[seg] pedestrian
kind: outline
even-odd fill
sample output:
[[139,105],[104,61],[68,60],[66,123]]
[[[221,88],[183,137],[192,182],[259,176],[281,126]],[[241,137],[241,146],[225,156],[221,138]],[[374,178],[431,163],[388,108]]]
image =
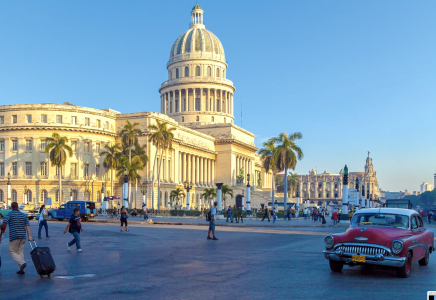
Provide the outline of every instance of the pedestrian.
[[299,217],[299,208],[297,207],[295,211],[295,217],[298,221]]
[[242,224],[243,222],[243,210],[241,206],[239,209],[239,215],[241,222]]
[[275,208],[273,208],[272,214],[273,220],[273,222],[274,224],[277,218],[275,210]]
[[320,208],[318,210],[318,218],[321,223],[322,221],[322,214],[323,210],[324,209]]
[[316,207],[313,209],[313,211],[312,218],[315,223],[317,221],[318,211]]
[[231,221],[231,223],[233,223],[232,212],[231,206],[229,206],[228,209],[227,213],[227,217],[226,222],[229,222],[229,217]]
[[113,212],[113,217],[116,217],[118,220],[118,217],[117,214],[118,216],[117,211],[118,211],[116,207],[114,207]]
[[120,214],[120,220],[121,224],[120,231],[123,232],[123,223],[125,226],[126,232],[130,231],[128,229],[127,219],[128,217],[127,208],[126,210],[125,206],[122,206]]
[[80,208],[74,208],[74,213],[71,217],[63,233],[65,234],[68,230],[73,236],[73,240],[67,243],[67,250],[69,251],[71,245],[76,244],[77,253],[78,252],[82,252],[80,241],[80,232],[84,232],[81,225]]
[[237,210],[236,205],[234,205],[232,211],[232,219],[233,219],[237,220],[237,224],[238,222]]
[[[33,241],[30,230],[30,225],[27,216],[23,213],[19,211],[18,202],[12,202],[11,207],[12,210],[4,217],[3,222],[1,226],[1,233],[4,233],[8,224],[9,226],[9,247],[8,245],[9,252],[13,260],[17,263],[19,267],[19,271],[17,271],[17,274],[25,274],[24,270],[27,266],[24,260],[24,255],[23,253],[26,240],[26,232],[27,234],[28,241]],[[1,240],[1,234],[0,236],[0,242]]]
[[431,220],[433,219],[433,214],[434,216],[433,211],[429,210],[428,215],[427,213],[428,219],[428,223],[431,224]]
[[45,209],[45,205],[43,205],[40,207],[39,216],[39,220],[38,239],[41,239],[41,231],[43,226],[45,227],[46,237],[46,238],[50,238],[50,236],[48,234],[48,225],[46,220],[48,216],[48,214]]
[[[144,220],[147,220],[148,218],[147,212],[147,208],[146,204],[143,204],[142,211],[143,209],[144,216]],[[176,209],[177,211],[177,208]]]
[[132,217],[136,217],[138,215],[137,212],[136,208],[134,209],[133,209],[131,213]]
[[337,227],[338,221],[338,212],[335,210],[334,210],[332,215],[333,223],[333,227]]
[[268,209],[269,208],[265,207],[264,215],[262,220],[263,222],[265,218],[267,218],[269,223],[270,221],[268,213]]
[[342,210],[339,210],[338,215],[338,224],[339,224],[341,220]]
[[325,215],[325,211],[326,210],[322,209],[321,214],[322,220],[322,224],[326,224]]
[[307,220],[308,209],[306,208],[303,209],[303,214],[304,220]]
[[[209,227],[207,240],[211,240],[209,239],[218,240],[215,235],[215,216],[217,212],[217,202],[214,202],[214,206],[210,208],[211,213],[211,217],[209,221]],[[212,232],[213,238],[210,237],[210,233]]]
[[291,210],[289,206],[288,206],[286,211],[286,215],[289,222],[290,218]]

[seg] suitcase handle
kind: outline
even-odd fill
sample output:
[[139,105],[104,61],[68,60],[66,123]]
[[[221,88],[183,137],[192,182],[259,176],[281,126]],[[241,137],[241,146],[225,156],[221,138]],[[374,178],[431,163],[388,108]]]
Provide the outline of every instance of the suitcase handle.
[[[29,241],[29,243],[31,247],[32,251],[34,248],[33,246],[32,248],[32,242]],[[33,241],[35,245],[35,249],[37,246],[36,241],[33,240]]]

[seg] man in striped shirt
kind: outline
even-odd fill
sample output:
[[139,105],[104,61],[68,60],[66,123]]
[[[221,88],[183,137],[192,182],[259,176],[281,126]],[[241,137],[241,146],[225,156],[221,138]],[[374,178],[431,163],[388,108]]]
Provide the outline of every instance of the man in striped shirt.
[[26,215],[19,211],[17,202],[13,202],[11,205],[12,210],[5,216],[1,227],[1,231],[3,234],[8,224],[9,226],[9,252],[14,260],[18,263],[20,269],[17,272],[17,274],[25,274],[24,269],[26,265],[23,252],[26,239],[26,233],[27,231],[28,240],[33,241],[31,235],[29,223],[28,219]]

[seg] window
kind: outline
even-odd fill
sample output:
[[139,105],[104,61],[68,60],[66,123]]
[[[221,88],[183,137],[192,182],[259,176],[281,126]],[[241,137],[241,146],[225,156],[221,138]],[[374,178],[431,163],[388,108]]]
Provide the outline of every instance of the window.
[[[59,190],[56,191],[56,196],[55,201],[58,202],[64,198],[64,194],[62,191],[62,195],[60,200],[59,197]],[[65,208],[64,204],[63,206],[62,204],[60,208],[61,209]]]
[[4,140],[0,140],[0,152],[3,151],[5,151],[5,141]]
[[71,144],[73,152],[76,152],[78,148],[78,141],[72,141]]
[[[57,175],[58,177],[59,169],[56,165],[55,167],[55,171],[56,169],[55,173],[56,177]],[[60,172],[62,175],[63,178],[63,174],[62,167],[60,167]]]
[[85,126],[90,126],[90,118],[85,118]]
[[185,77],[189,77],[189,67],[185,67]]
[[105,123],[105,129],[109,129],[109,123],[107,120]]
[[196,98],[195,101],[195,111],[200,111],[200,98]]
[[4,199],[3,190],[0,190],[0,202],[4,202]]
[[17,192],[14,188],[12,191],[12,202],[17,202]]
[[0,124],[4,124],[4,116],[0,116]]
[[176,69],[176,78],[179,78],[179,69]]
[[89,164],[85,164],[84,167],[84,176],[87,177],[89,176]]
[[47,123],[47,115],[41,115],[41,123]]
[[198,65],[195,70],[195,74],[196,76],[200,76],[200,68]]
[[18,140],[13,140],[12,143],[12,151],[17,151],[18,149]]
[[45,140],[41,140],[40,147],[40,151],[45,151],[47,145],[47,141]]
[[32,149],[32,140],[26,140],[26,151],[31,151]]
[[25,162],[26,174],[27,176],[31,176],[32,174],[32,163],[30,162]]
[[172,79],[172,71],[170,71],[169,74],[169,79]]
[[211,68],[210,65],[207,69],[207,76],[211,77],[212,76],[211,73]]
[[412,229],[417,229],[418,227],[418,223],[416,217],[412,217],[411,222]]
[[197,123],[199,120],[199,116],[197,116],[196,119]]
[[40,162],[40,172],[41,176],[46,176],[48,175],[47,170],[47,162]]
[[96,152],[99,153],[100,153],[100,145],[98,142],[96,145]]
[[179,100],[175,100],[175,112],[179,112]]
[[17,166],[17,162],[12,162],[12,174],[13,176],[17,176],[18,174],[17,175],[18,171]]
[[77,117],[76,116],[72,116],[71,119],[71,123],[72,125],[76,125],[77,123]]
[[71,163],[70,170],[70,176],[76,177],[77,175],[77,163]]
[[12,118],[12,123],[17,123],[17,115],[13,115]]
[[26,123],[32,123],[32,116],[30,115],[26,115]]
[[56,118],[56,123],[61,124],[62,124],[62,115],[57,115]]
[[29,188],[29,190],[27,190],[25,194],[26,196],[27,203],[24,204],[27,204],[28,202],[32,202],[32,192]]
[[100,166],[98,163],[96,166],[96,176],[99,176],[100,172]]
[[85,191],[85,200],[91,200],[90,197],[90,191]]
[[214,117],[212,115],[211,120],[213,123],[214,121]]
[[101,126],[101,120],[97,120],[97,127],[100,128]]
[[182,115],[182,122],[184,122],[184,117]]
[[0,176],[4,176],[5,175],[4,172],[5,174],[4,167],[4,162],[0,162]]
[[85,152],[90,152],[91,147],[91,143],[90,142],[86,142],[84,143],[85,147]]
[[220,71],[218,67],[216,70],[216,77],[220,77]]
[[39,200],[43,203],[46,203],[47,197],[48,199],[48,194],[46,190],[42,190],[44,191],[41,191],[41,200]]

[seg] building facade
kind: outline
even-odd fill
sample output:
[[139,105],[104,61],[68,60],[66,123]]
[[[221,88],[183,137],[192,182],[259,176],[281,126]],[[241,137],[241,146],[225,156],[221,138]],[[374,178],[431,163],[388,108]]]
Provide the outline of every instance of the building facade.
[[[235,90],[232,82],[226,79],[227,63],[225,59],[223,46],[216,36],[206,30],[203,21],[203,10],[197,5],[192,9],[190,29],[177,38],[171,49],[170,58],[167,64],[168,78],[159,89],[161,105],[161,113],[151,112],[122,113],[109,109],[97,109],[75,106],[69,103],[60,104],[29,104],[0,106],[0,203],[7,203],[7,181],[10,174],[11,191],[10,200],[23,204],[30,203],[38,205],[43,204],[50,197],[55,207],[71,199],[82,199],[100,202],[103,196],[113,195],[121,198],[123,187],[113,171],[104,168],[103,159],[100,155],[105,145],[112,145],[121,141],[117,134],[127,122],[138,123],[143,134],[137,137],[140,145],[147,145],[148,164],[140,173],[141,181],[132,187],[129,198],[131,207],[141,207],[143,190],[148,207],[169,208],[179,204],[169,199],[170,191],[182,187],[187,180],[193,185],[190,195],[190,208],[199,208],[209,205],[201,195],[205,188],[215,187],[215,183],[223,183],[233,187],[235,198],[224,204],[233,204],[236,198],[243,196],[248,173],[251,177],[252,195],[252,208],[260,207],[266,200],[255,192],[271,191],[271,172],[265,172],[254,144],[254,134],[233,124],[233,94]],[[60,175],[44,152],[46,140],[54,131],[68,138],[68,143],[73,149],[73,156],[69,157]],[[148,141],[148,125],[154,124],[156,120],[169,122],[169,126],[176,128],[172,148],[158,154],[155,146]],[[162,155],[161,190],[158,196],[157,181],[152,182],[154,158]],[[62,176],[62,195],[58,194],[58,176]],[[237,175],[244,174],[243,180],[237,183]],[[111,191],[111,177],[113,177],[114,187]],[[155,195],[152,204],[152,190]],[[155,167],[155,179],[158,171]]]
[[423,182],[420,186],[420,189],[421,193],[427,192],[428,191],[432,191],[433,189],[433,185],[427,182]]

